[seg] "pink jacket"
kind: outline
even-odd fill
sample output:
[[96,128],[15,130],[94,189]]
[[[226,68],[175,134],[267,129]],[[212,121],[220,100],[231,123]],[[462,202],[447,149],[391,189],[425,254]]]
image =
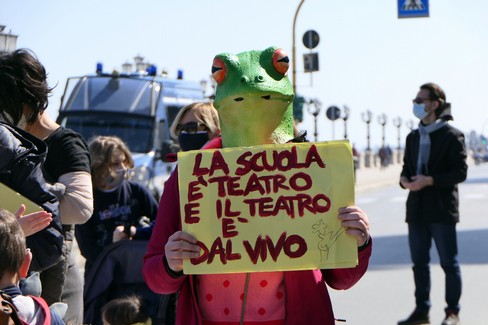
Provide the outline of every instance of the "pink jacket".
[[[180,290],[177,307],[176,324],[181,325],[196,324],[200,325],[202,321],[195,294],[195,276],[185,275],[174,277],[167,271],[164,261],[164,246],[172,234],[181,229],[180,206],[178,187],[178,170],[175,170],[165,185],[152,235],[144,258],[143,271],[144,278],[150,289],[159,294],[171,294]],[[330,299],[327,289],[327,285],[338,290],[343,290],[352,287],[363,276],[367,269],[372,250],[372,240],[368,245],[358,252],[359,264],[355,268],[318,270],[292,271],[285,272],[286,303],[286,325],[316,324],[335,325],[334,316]],[[221,142],[219,138],[209,144],[205,148],[221,148]]]

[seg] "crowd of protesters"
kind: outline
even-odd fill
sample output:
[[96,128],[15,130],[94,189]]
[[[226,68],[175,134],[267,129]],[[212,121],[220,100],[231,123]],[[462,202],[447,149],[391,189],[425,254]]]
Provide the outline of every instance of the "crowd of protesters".
[[[145,186],[129,180],[130,169],[135,165],[126,143],[114,136],[99,136],[87,141],[74,131],[59,125],[44,114],[52,88],[47,85],[47,72],[31,50],[20,49],[0,56],[0,182],[41,207],[44,211],[30,212],[23,203],[14,214],[0,206],[0,289],[2,306],[10,306],[10,317],[31,324],[183,324],[188,320],[217,325],[223,318],[218,308],[204,305],[207,291],[229,304],[238,307],[242,304],[241,292],[218,289],[216,283],[245,284],[244,305],[263,304],[275,313],[263,320],[243,310],[232,324],[246,324],[248,318],[261,324],[287,324],[289,303],[271,302],[270,297],[286,293],[286,302],[294,301],[298,324],[303,318],[330,324],[333,315],[325,284],[345,289],[353,285],[366,271],[372,247],[367,216],[361,209],[354,207],[339,209],[339,217],[347,231],[357,231],[351,236],[357,237],[359,264],[356,268],[331,270],[254,273],[251,282],[249,274],[189,276],[182,273],[183,260],[197,256],[200,250],[196,238],[181,230],[177,168],[167,182],[160,203]],[[195,103],[182,108],[171,127],[171,134],[183,151],[205,148],[222,148],[219,116],[211,103]],[[72,250],[75,237],[85,261],[84,276],[77,269]],[[414,324],[415,319],[428,320],[428,303],[423,310],[418,307],[411,316],[400,324]],[[393,161],[390,146],[381,148],[379,154],[382,169]],[[450,319],[458,320],[459,306],[454,304],[446,312]],[[307,311],[321,306],[326,309],[325,316],[316,317]],[[359,168],[360,154],[353,145],[354,169]],[[402,186],[410,189],[411,178],[402,179]],[[264,288],[263,283],[276,284],[273,288]],[[306,297],[307,305],[298,303]],[[420,162],[427,166],[428,157]],[[319,286],[314,279],[321,279]]]

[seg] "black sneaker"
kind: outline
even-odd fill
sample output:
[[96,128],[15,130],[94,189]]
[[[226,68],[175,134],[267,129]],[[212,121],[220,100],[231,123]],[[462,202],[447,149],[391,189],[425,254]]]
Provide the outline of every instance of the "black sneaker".
[[399,320],[398,325],[430,325],[430,322],[428,312],[426,312],[414,311],[406,320],[400,321]]
[[442,325],[459,325],[460,323],[460,321],[457,313],[453,312],[447,312],[445,318],[441,324]]

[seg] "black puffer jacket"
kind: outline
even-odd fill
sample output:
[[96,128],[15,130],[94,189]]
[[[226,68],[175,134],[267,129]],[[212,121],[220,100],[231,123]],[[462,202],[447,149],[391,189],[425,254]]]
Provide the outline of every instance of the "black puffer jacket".
[[[428,175],[434,179],[434,185],[415,192],[410,191],[406,204],[406,223],[455,223],[459,221],[459,211],[458,184],[464,181],[467,176],[466,151],[464,133],[448,124],[447,125],[435,131],[430,134],[431,146],[430,158],[428,162]],[[404,163],[401,176],[409,178],[417,174],[416,173],[420,136],[418,128],[407,135],[404,159]]]
[[[47,146],[43,141],[20,129],[0,121],[0,182],[1,182],[51,213],[53,220],[48,227],[34,234],[27,237],[27,245],[31,250],[33,254],[30,271],[41,271],[55,264],[58,260],[62,253],[63,239],[62,231],[59,214],[57,197],[48,191],[42,172],[41,167],[47,152]],[[0,208],[2,205],[2,198],[0,198]]]

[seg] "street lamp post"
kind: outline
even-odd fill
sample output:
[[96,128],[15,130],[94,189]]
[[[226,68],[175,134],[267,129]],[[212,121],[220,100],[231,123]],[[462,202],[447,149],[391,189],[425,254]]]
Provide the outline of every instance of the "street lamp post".
[[[307,109],[308,112],[313,115],[314,119],[314,137],[316,143],[318,139],[318,137],[317,118],[320,112],[321,108],[322,105],[320,101],[316,99],[312,99],[308,101],[306,101]],[[311,106],[315,107],[312,111]]]
[[0,25],[0,54],[8,53],[12,52],[16,50],[17,35],[14,35],[9,32],[8,34],[4,32],[6,26],[2,25]]
[[372,112],[369,110],[366,111],[361,114],[363,120],[367,125],[367,146],[365,154],[365,167],[370,167],[371,165],[371,156],[370,137],[370,125],[372,118]]
[[294,16],[292,32],[292,77],[293,91],[295,95],[296,93],[296,60],[297,62],[296,55],[296,38],[295,36],[296,22],[298,14],[305,0],[301,0],[300,4],[298,6]]
[[344,107],[344,113],[342,118],[344,122],[344,139],[346,139],[348,138],[347,133],[347,121],[349,117],[350,110],[345,104]]
[[206,79],[202,79],[200,82],[200,84],[202,91],[203,96],[205,97],[206,93],[207,85],[208,83]]
[[215,88],[216,84],[214,79],[210,76],[210,87],[212,91],[208,96],[207,94],[207,90],[209,83],[207,79],[202,79],[200,82],[200,84],[202,92],[204,99],[209,100],[213,100],[215,97]]
[[385,126],[387,123],[387,118],[386,114],[382,114],[378,116],[378,120],[379,124],[382,126],[382,147],[385,148]]
[[402,159],[401,144],[401,131],[402,121],[401,117],[397,117],[392,120],[392,121],[396,128],[397,126],[397,142],[398,140],[397,147],[397,162],[400,163],[401,163]]
[[[379,123],[382,127],[382,146],[380,150],[380,156],[379,154],[380,160],[380,167],[384,167],[389,164],[389,157],[387,149],[386,151],[385,140],[385,126],[387,122],[387,118],[386,114],[382,114],[378,116],[378,121]],[[375,154],[375,167],[376,165],[376,158],[377,156]],[[383,153],[383,157],[382,159],[381,153]]]

